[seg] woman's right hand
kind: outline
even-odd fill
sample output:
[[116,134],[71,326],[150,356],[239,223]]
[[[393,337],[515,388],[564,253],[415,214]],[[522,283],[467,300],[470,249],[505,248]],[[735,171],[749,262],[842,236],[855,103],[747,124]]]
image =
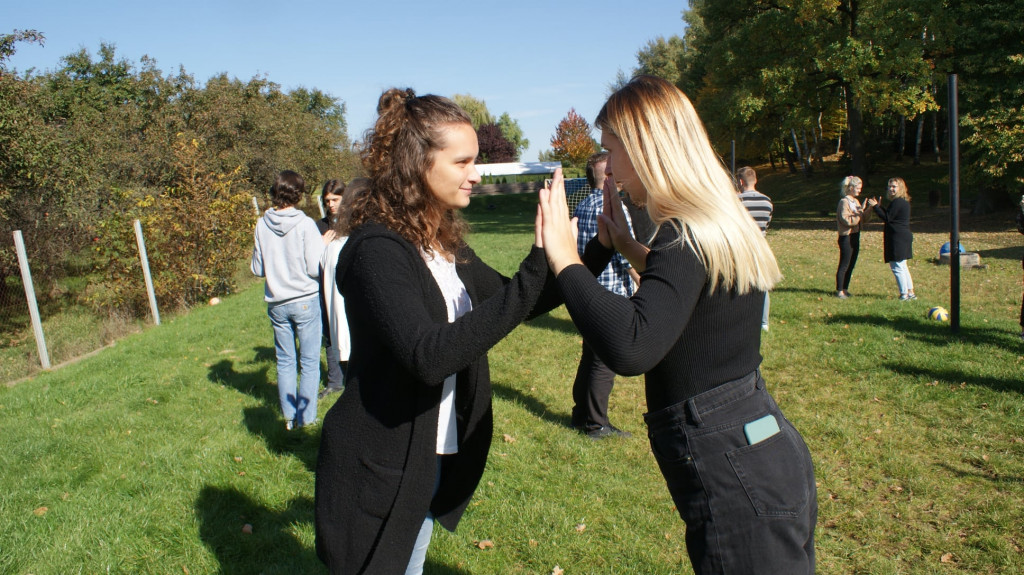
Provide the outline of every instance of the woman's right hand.
[[623,204],[611,176],[605,182],[602,214],[598,215],[598,240],[607,248],[613,248],[626,259],[637,272],[642,272],[646,265],[646,258],[649,248],[634,238],[631,233],[629,222],[623,208]]
[[541,189],[539,193],[539,210],[536,222],[540,226],[539,247],[544,247],[550,269],[557,275],[567,266],[581,262],[576,248],[577,222],[576,218],[570,218],[564,190],[564,178],[559,167],[555,172],[551,187]]
[[630,232],[630,227],[622,208],[622,202],[612,178],[610,177],[605,180],[602,214],[598,216],[598,239],[605,248],[613,248],[622,254],[630,242],[635,241]]

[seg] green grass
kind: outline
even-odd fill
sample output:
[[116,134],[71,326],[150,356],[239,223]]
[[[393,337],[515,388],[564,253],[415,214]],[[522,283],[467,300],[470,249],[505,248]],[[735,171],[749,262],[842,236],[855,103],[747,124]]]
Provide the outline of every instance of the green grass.
[[[1012,573],[1024,570],[1024,412],[1024,347],[1018,337],[1021,239],[1004,215],[962,221],[964,245],[981,253],[987,269],[963,271],[961,333],[924,317],[931,304],[949,306],[949,268],[934,263],[948,216],[915,200],[915,259],[910,262],[919,301],[897,302],[894,278],[881,257],[881,235],[877,224],[865,234],[848,301],[832,298],[837,252],[833,219],[819,212],[835,208],[835,179],[764,174],[761,187],[778,198],[781,210],[769,238],[787,277],[772,296],[772,330],[763,336],[764,373],[773,394],[806,438],[814,458],[819,485],[818,572],[826,574]],[[0,573],[323,573],[313,551],[312,504],[317,432],[285,433],[277,405],[271,331],[258,285],[211,307],[205,307],[128,337],[93,357],[0,390],[0,431],[6,442],[0,454]],[[551,573],[556,564],[567,573],[687,573],[684,532],[644,437],[642,379],[618,378],[611,404],[612,420],[635,436],[594,443],[567,428],[580,339],[563,308],[517,329],[490,353],[495,396],[495,441],[481,486],[457,533],[435,530],[426,572],[438,574]],[[484,259],[505,272],[512,272],[532,241],[533,197],[477,197],[465,214],[475,225],[471,243]]]

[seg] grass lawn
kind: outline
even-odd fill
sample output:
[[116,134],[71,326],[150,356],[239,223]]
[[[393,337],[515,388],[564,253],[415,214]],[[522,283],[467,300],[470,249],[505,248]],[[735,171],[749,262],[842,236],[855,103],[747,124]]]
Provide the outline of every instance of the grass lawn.
[[[776,199],[778,211],[768,238],[787,276],[772,295],[771,330],[762,336],[763,369],[770,390],[809,443],[819,481],[818,572],[825,574],[1015,573],[1024,571],[1024,343],[1019,340],[1022,242],[1007,215],[962,219],[962,242],[988,266],[962,272],[960,334],[924,316],[931,305],[950,306],[949,268],[936,263],[939,245],[948,240],[948,213],[927,207],[927,186],[940,186],[944,167],[905,170],[914,202],[915,259],[910,264],[919,300],[900,303],[891,272],[883,262],[880,224],[868,227],[847,301],[832,297],[837,254],[834,212],[840,175],[762,174],[761,189]],[[0,391],[0,574],[114,573],[324,573],[313,551],[313,481],[318,431],[285,432],[277,404],[272,333],[258,286],[127,337],[97,355]],[[565,574],[671,574],[688,572],[683,528],[645,441],[642,378],[618,378],[611,404],[612,421],[635,437],[594,442],[569,430],[570,392],[581,340],[563,308],[517,329],[490,352],[495,398],[495,438],[484,479],[457,533],[435,530],[427,574],[544,574],[561,567]],[[532,242],[533,197],[475,197],[466,215],[475,224],[471,243],[486,262],[511,273]],[[885,175],[868,184],[865,194],[881,194]],[[335,400],[321,404],[321,417]]]

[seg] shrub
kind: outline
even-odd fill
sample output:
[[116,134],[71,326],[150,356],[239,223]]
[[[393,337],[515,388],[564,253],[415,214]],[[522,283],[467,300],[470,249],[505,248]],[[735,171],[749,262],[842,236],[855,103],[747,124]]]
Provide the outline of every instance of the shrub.
[[103,286],[89,295],[91,301],[100,307],[110,309],[127,309],[135,313],[143,312],[148,304],[134,235],[133,220],[138,219],[142,224],[156,297],[161,308],[183,308],[212,297],[230,293],[235,289],[234,277],[238,266],[251,251],[253,229],[255,218],[251,205],[252,192],[246,189],[238,167],[230,174],[209,173],[203,169],[203,141],[179,134],[174,150],[175,179],[160,193],[119,192],[117,197],[126,204],[123,209],[116,209],[100,223],[100,237],[96,249],[98,259],[106,269],[107,279]]

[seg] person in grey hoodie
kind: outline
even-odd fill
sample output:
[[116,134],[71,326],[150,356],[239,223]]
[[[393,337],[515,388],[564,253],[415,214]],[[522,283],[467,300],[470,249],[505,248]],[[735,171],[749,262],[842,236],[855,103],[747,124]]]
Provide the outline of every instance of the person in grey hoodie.
[[265,299],[275,338],[279,401],[287,430],[316,423],[318,391],[320,377],[321,313],[319,302],[319,265],[324,246],[315,222],[296,207],[305,191],[304,180],[297,172],[287,170],[279,173],[270,191],[273,204],[257,222],[251,269],[256,276],[266,278]]

